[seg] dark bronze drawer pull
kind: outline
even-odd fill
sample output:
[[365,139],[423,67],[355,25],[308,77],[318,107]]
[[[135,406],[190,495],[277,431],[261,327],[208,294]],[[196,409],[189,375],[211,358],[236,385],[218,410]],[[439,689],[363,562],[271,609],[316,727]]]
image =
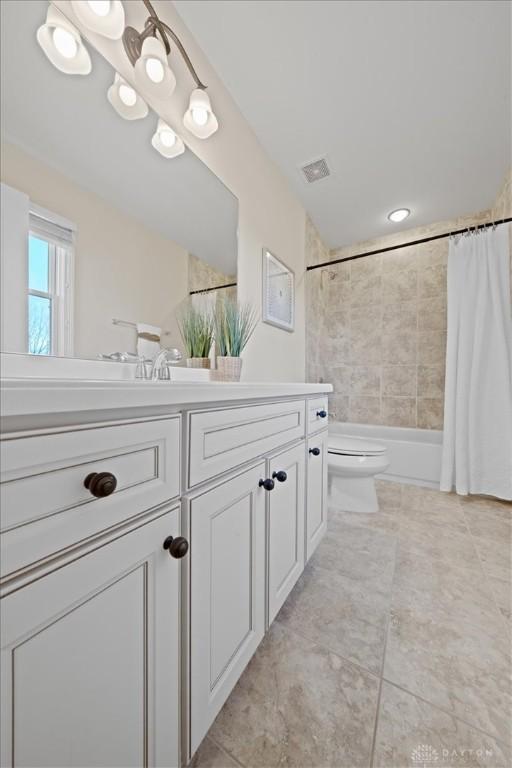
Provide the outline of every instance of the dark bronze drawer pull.
[[109,496],[115,491],[117,484],[117,479],[111,472],[101,472],[99,473],[91,473],[84,479],[84,485],[90,492],[94,496],[98,498]]
[[176,537],[168,536],[164,541],[163,548],[168,551],[170,556],[177,559],[183,558],[187,553],[189,549],[189,545],[187,540],[183,537]]

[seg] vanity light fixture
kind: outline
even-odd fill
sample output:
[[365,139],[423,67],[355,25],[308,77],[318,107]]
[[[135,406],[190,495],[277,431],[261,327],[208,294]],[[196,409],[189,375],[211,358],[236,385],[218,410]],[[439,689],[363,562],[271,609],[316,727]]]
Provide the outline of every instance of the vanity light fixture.
[[149,12],[143,31],[139,32],[134,28],[129,26],[125,28],[122,39],[128,57],[135,69],[136,81],[141,90],[145,89],[157,98],[171,94],[175,85],[175,79],[167,60],[171,50],[171,39],[181,55],[196,86],[191,95],[189,107],[183,121],[186,128],[197,137],[203,139],[207,138],[218,129],[218,121],[212,109],[210,100],[206,92],[206,86],[201,82],[183,45],[173,30],[159,18],[149,0],[142,0]]
[[410,215],[411,211],[406,208],[401,208],[393,211],[388,214],[388,219],[395,223],[399,223],[403,221]]
[[[219,125],[206,90],[207,86],[201,82],[183,45],[173,30],[164,22],[160,20],[149,0],[142,0],[149,13],[141,32],[130,26],[124,27],[125,19],[124,9],[121,0],[71,0],[71,6],[79,22],[88,29],[112,39],[121,38],[128,58],[134,69],[135,84],[139,90],[156,99],[160,99],[171,96],[176,86],[176,79],[168,61],[171,50],[170,39],[178,50],[195,84],[189,100],[189,107],[183,118],[184,127],[199,139],[206,139],[218,130]],[[45,23],[37,30],[37,39],[44,52],[53,65],[63,73],[88,75],[92,68],[90,57],[77,28],[50,2]],[[129,82],[116,73],[113,83],[107,91],[107,98],[119,115],[129,121],[144,118],[148,113],[148,106]],[[163,121],[159,120],[152,142],[153,147],[167,158],[175,157],[185,152],[185,146],[181,138]]]
[[127,120],[135,120],[145,118],[148,113],[148,107],[145,101],[139,95],[132,86],[131,86],[116,72],[114,82],[107,91],[107,97],[109,102],[120,116]]
[[183,142],[170,127],[159,117],[156,131],[152,138],[152,146],[163,156],[168,159],[174,158],[184,153],[185,147]]
[[67,74],[80,75],[86,75],[90,73],[92,68],[90,56],[81,39],[79,32],[55,6],[50,5],[47,13],[46,22],[37,29],[37,40],[43,51],[52,64],[60,71]]
[[124,9],[121,0],[71,0],[71,6],[77,18],[87,29],[111,39],[119,39],[123,33],[125,21]]

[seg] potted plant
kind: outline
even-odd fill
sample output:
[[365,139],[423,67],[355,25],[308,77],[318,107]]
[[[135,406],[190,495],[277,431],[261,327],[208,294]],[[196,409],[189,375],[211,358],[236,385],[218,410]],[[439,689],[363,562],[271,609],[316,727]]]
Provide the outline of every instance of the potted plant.
[[240,381],[242,360],[240,356],[255,328],[257,320],[253,307],[249,303],[241,304],[234,300],[226,299],[217,303],[215,314],[215,338],[217,358],[217,369],[215,379],[222,381]]
[[178,325],[187,354],[187,366],[198,368],[210,368],[210,360],[209,356],[213,342],[214,324],[214,318],[211,312],[198,309],[191,304],[187,304],[181,311],[177,318]]

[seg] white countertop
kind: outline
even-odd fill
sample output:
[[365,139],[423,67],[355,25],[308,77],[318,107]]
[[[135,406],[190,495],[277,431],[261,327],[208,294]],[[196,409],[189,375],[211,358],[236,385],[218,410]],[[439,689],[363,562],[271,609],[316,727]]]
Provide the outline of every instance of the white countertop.
[[332,392],[332,384],[276,383],[173,382],[81,380],[71,379],[3,378],[1,382],[1,406],[2,424],[5,431],[63,425],[74,422],[73,414],[80,414],[80,421],[94,421],[118,418],[128,418],[133,415],[156,414],[209,404],[238,404],[242,401],[248,401],[307,396]]

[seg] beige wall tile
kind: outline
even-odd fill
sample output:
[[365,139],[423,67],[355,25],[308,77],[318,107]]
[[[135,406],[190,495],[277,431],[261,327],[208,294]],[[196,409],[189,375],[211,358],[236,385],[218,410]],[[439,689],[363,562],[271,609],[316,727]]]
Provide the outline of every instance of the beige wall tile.
[[350,267],[350,277],[352,281],[380,274],[382,270],[382,255],[376,253],[376,255],[363,258],[348,262],[347,263]]
[[383,304],[392,304],[415,299],[417,295],[417,290],[418,276],[416,270],[403,270],[399,271],[385,272],[382,277],[382,300]]
[[414,301],[404,302],[397,304],[385,304],[382,308],[382,328],[384,333],[395,333],[401,331],[411,331],[416,329],[417,321],[417,304],[415,300]]
[[335,421],[343,421],[345,422],[349,420],[349,397],[337,394],[331,394],[328,398],[329,417]]
[[[308,375],[314,380],[330,381],[335,385],[338,408],[344,419],[370,423],[399,424],[414,422],[410,400],[415,402],[415,417],[420,427],[439,428],[442,422],[446,336],[446,277],[449,240],[441,239],[339,264],[307,274],[307,343]],[[315,263],[399,244],[480,223],[512,214],[512,174],[497,197],[492,214],[486,211],[454,220],[403,231],[330,251],[325,247],[311,222],[307,223],[306,234],[307,263]],[[512,230],[511,226],[511,288],[512,284]]]
[[416,397],[383,397],[381,405],[381,417],[382,423],[390,426],[411,427],[416,427]]
[[383,273],[387,273],[405,270],[418,270],[418,253],[417,248],[413,246],[414,247],[406,247],[386,253],[382,255],[382,269]]
[[389,334],[383,334],[382,341],[382,362],[395,365],[416,363],[417,351],[416,331],[401,331],[401,332]]
[[372,327],[380,327],[382,316],[382,307],[379,301],[377,304],[364,306],[354,306],[350,308],[350,324],[353,331],[364,326],[371,330]]
[[325,324],[328,332],[332,330],[333,332],[337,329],[350,329],[350,307],[341,308],[335,305],[334,307],[330,307],[328,314],[325,310],[325,308],[318,307],[317,312],[321,317],[325,313]]
[[351,349],[349,335],[344,333],[336,338],[325,338],[324,340],[322,356],[325,363],[330,365],[338,363],[348,363],[350,360],[350,355]]
[[442,398],[425,398],[419,397],[417,405],[417,415],[418,427],[428,429],[443,429],[443,411],[444,407]]
[[447,314],[446,295],[437,297],[433,297],[426,299],[421,299],[418,303],[418,331],[433,330],[442,330],[446,329]]
[[330,278],[325,288],[325,300],[327,304],[327,307],[337,308],[344,303],[349,303],[351,295],[351,286],[350,281],[339,279],[338,275],[334,277]]
[[343,394],[348,396],[350,392],[350,385],[352,368],[347,365],[327,365],[324,369],[324,373],[326,380],[333,384],[334,390],[337,394]]
[[432,266],[427,266],[418,273],[418,294],[420,298],[434,297],[446,294],[446,279],[447,271],[446,266],[439,264]]
[[350,396],[349,401],[349,420],[353,422],[373,424],[377,424],[381,422],[380,405],[380,398],[368,396]]
[[382,395],[387,396],[406,396],[415,397],[417,384],[417,370],[415,365],[398,365],[394,366],[384,366],[382,369]]
[[350,293],[349,300],[351,306],[357,306],[380,303],[381,297],[381,275],[369,275],[356,280],[351,280],[350,285]]
[[445,361],[446,343],[446,331],[428,331],[428,332],[418,332],[418,363],[421,365],[444,365]]
[[354,395],[373,395],[380,396],[381,376],[381,369],[377,366],[356,366],[351,368],[350,387],[350,393]]
[[444,398],[445,369],[445,365],[428,366],[418,365],[418,377],[417,392],[419,397],[440,398]]
[[366,364],[375,365],[381,363],[383,346],[382,343],[382,335],[379,329],[374,329],[366,333],[356,333],[352,332],[350,342],[350,362],[354,365],[361,365]]

